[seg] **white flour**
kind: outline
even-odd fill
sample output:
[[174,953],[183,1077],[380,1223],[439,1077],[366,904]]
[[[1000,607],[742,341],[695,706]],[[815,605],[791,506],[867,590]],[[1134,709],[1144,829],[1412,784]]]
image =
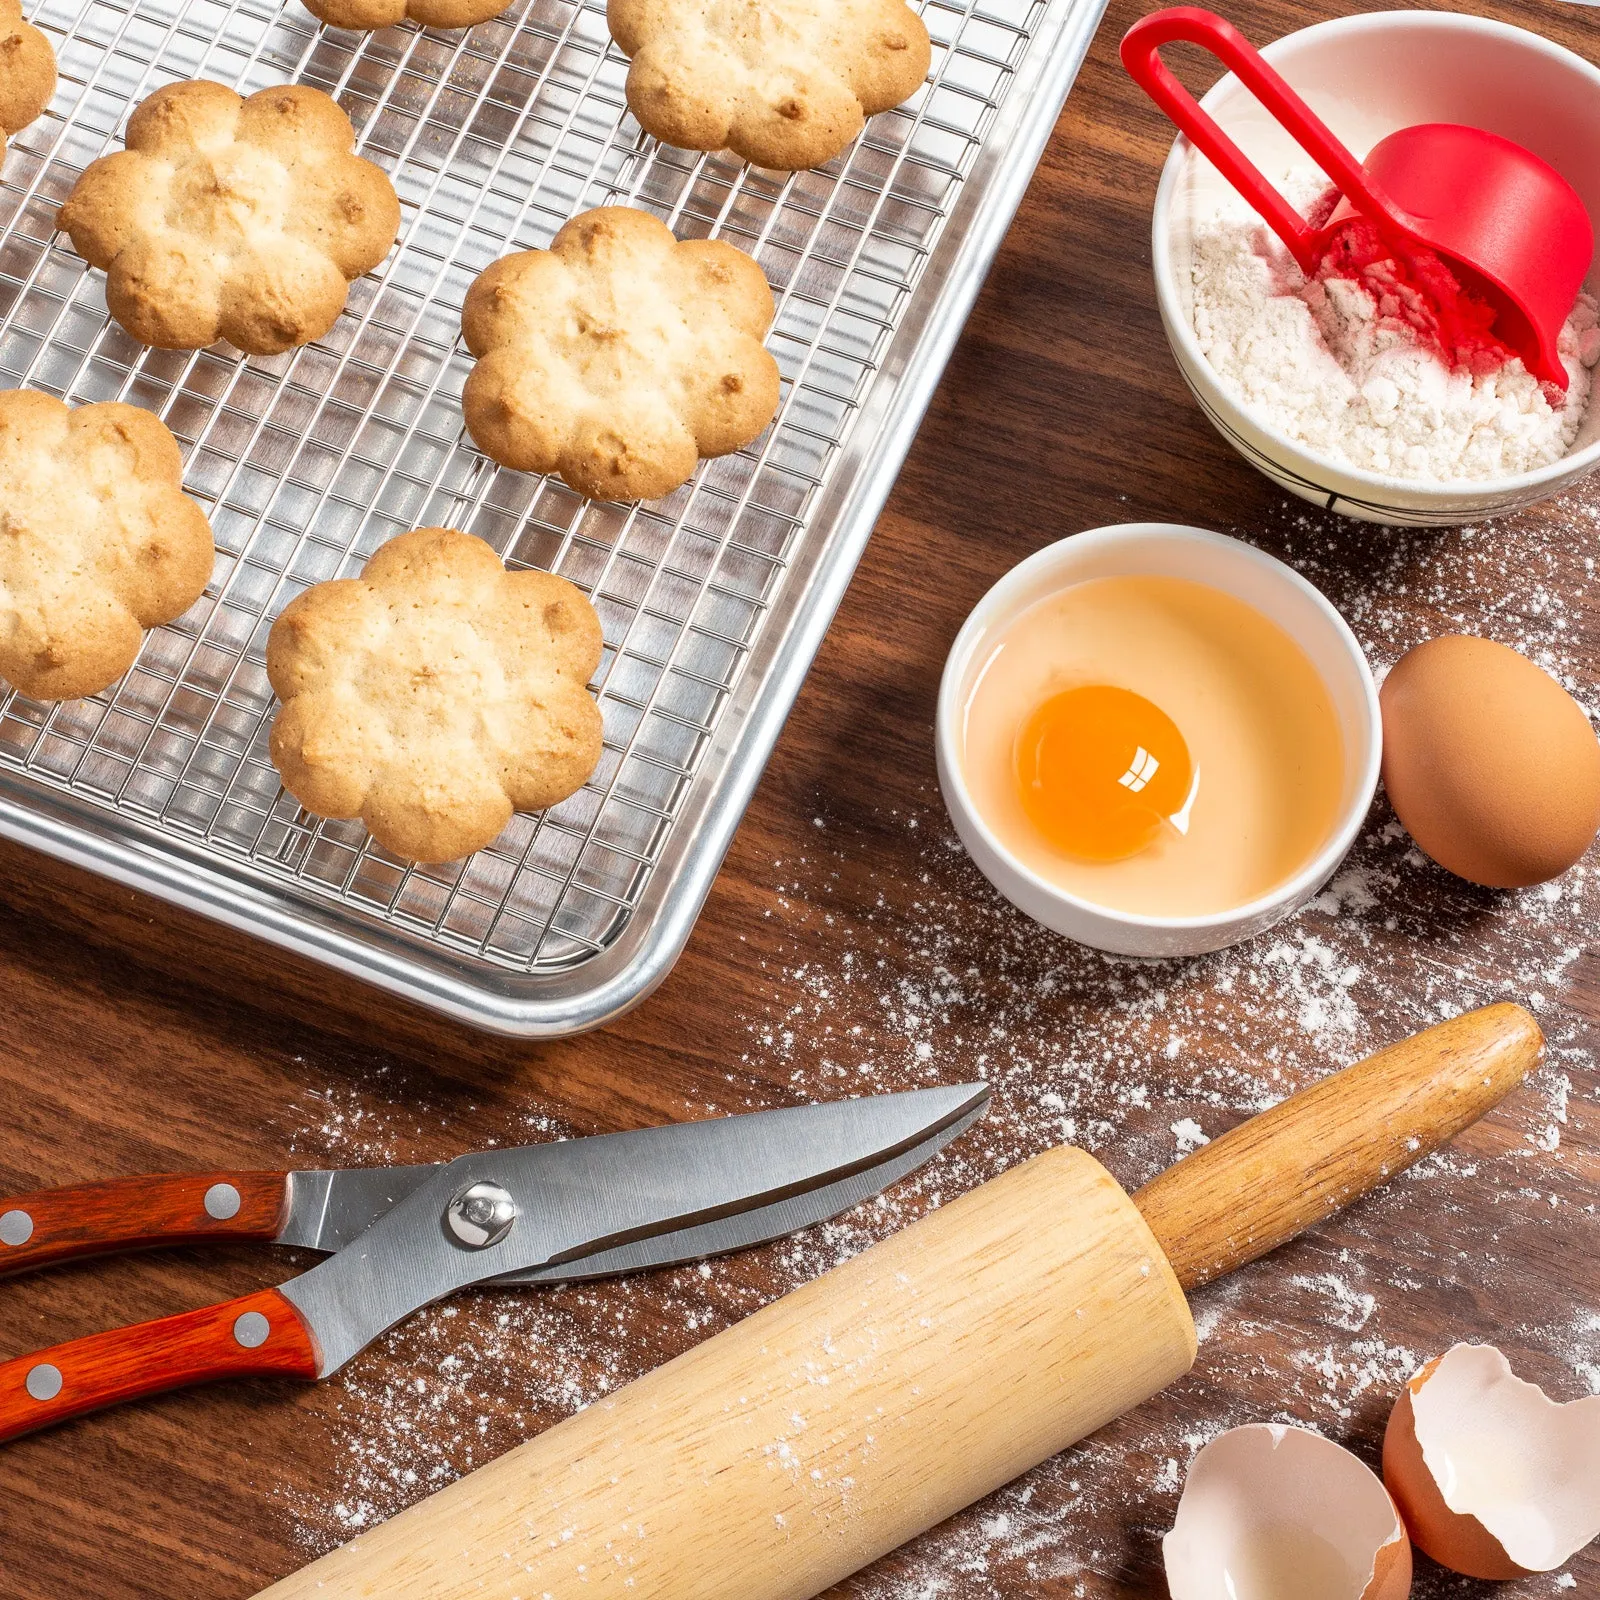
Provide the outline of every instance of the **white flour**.
[[[1401,478],[1448,481],[1504,478],[1551,464],[1568,452],[1582,424],[1600,348],[1596,301],[1584,293],[1562,332],[1559,350],[1571,382],[1564,405],[1552,406],[1540,383],[1517,361],[1480,375],[1450,368],[1386,302],[1381,305],[1361,284],[1345,279],[1307,280],[1276,236],[1259,218],[1233,203],[1196,227],[1193,264],[1194,326],[1200,345],[1224,385],[1262,425],[1350,466]],[[1281,184],[1291,200],[1304,204],[1325,187],[1318,174],[1298,173]]]

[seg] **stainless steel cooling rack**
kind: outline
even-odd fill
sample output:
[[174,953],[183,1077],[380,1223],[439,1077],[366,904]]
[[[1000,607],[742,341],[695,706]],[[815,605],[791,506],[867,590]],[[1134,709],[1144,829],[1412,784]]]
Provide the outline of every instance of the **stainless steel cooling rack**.
[[[662,146],[643,136],[624,105],[625,62],[608,40],[602,0],[519,0],[501,19],[460,34],[398,29],[362,36],[322,28],[292,0],[43,0],[31,13],[56,46],[62,81],[49,115],[12,140],[0,184],[0,386],[31,385],[77,402],[123,398],[159,413],[186,448],[186,486],[209,510],[220,554],[208,596],[178,623],[151,635],[133,672],[101,697],[51,706],[0,694],[0,831],[313,956],[477,1025],[532,1036],[599,1025],[647,993],[678,955],[1097,25],[1105,0],[924,0],[936,47],[931,83],[823,170],[784,176]],[[494,846],[450,868],[416,867],[376,848],[360,826],[309,817],[282,791],[266,753],[273,706],[262,653],[271,618],[307,584],[351,573],[389,536],[434,523],[482,535],[512,562],[560,571],[590,593],[605,624],[606,652],[597,681],[607,729],[602,764],[580,794],[541,817],[518,817]],[[709,463],[670,500],[631,507],[586,503],[557,482],[502,470],[478,453],[461,429],[459,307],[473,276],[505,251],[544,245],[575,211],[617,199],[652,209],[684,236],[718,234],[756,255],[780,305],[770,343],[785,378],[779,419],[750,450]],[[162,83],[199,75],[247,92],[287,80],[323,87],[350,112],[364,153],[391,173],[405,209],[400,244],[324,340],[278,358],[146,350],[106,319],[102,282],[54,231],[54,211],[88,162],[118,145],[129,109]]]

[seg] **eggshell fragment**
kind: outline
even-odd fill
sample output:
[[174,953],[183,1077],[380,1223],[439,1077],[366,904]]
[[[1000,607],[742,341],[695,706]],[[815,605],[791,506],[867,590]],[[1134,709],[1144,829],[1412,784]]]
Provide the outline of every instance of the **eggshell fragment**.
[[1600,1533],[1600,1394],[1566,1404],[1553,1403],[1537,1386],[1517,1378],[1503,1353],[1491,1346],[1460,1344],[1422,1368],[1410,1380],[1391,1416],[1384,1443],[1383,1475],[1416,1543],[1440,1564],[1471,1577],[1499,1580],[1558,1569]]
[[1383,721],[1383,783],[1396,814],[1421,849],[1446,869],[1474,883],[1500,888],[1530,886],[1558,876],[1580,859],[1600,827],[1600,744],[1583,710],[1552,677],[1512,648],[1481,638],[1449,634],[1416,647],[1400,659],[1379,692]]
[[1347,1450],[1311,1431],[1273,1423],[1234,1428],[1209,1442],[1196,1456],[1181,1496],[1174,1527],[1162,1543],[1171,1600],[1364,1600],[1405,1600],[1411,1588],[1412,1550],[1399,1516],[1379,1477]]

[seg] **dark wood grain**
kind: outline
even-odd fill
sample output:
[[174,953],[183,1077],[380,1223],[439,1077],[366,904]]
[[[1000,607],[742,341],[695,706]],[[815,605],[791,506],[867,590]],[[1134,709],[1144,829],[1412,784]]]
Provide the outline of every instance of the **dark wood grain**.
[[[28,1217],[32,1232],[26,1240],[13,1246],[0,1241],[0,1278],[111,1252],[233,1241],[270,1241],[281,1231],[287,1207],[287,1175],[283,1171],[246,1173],[216,1172],[136,1176],[0,1197],[0,1215],[16,1212]],[[233,1187],[239,1198],[238,1210],[229,1218],[212,1217],[206,1208],[207,1192],[220,1183]]]
[[[442,1158],[495,1141],[598,1132],[853,1091],[993,1075],[998,1108],[898,1211],[856,1225],[864,1234],[1067,1134],[1022,1067],[1126,1049],[1138,979],[1029,928],[998,903],[943,836],[929,734],[939,670],[964,615],[999,574],[1052,538],[1107,522],[1189,521],[1239,534],[1295,562],[1344,609],[1381,663],[1413,639],[1477,624],[1513,641],[1544,616],[1534,584],[1507,583],[1484,558],[1502,544],[1564,600],[1563,655],[1593,694],[1600,634],[1585,558],[1599,529],[1592,490],[1476,538],[1368,529],[1290,502],[1234,455],[1191,402],[1165,346],[1149,280],[1149,210],[1171,132],[1116,66],[1115,40],[1142,8],[1116,0],[682,962],[650,1002],[599,1036],[543,1046],[486,1038],[56,862],[0,845],[0,1190],[12,1192],[150,1171]],[[1396,1186],[1197,1299],[1208,1336],[1190,1379],[1007,1495],[845,1586],[855,1600],[1130,1599],[1164,1595],[1159,1546],[1192,1443],[1232,1420],[1301,1419],[1325,1428],[1374,1463],[1401,1368],[1467,1336],[1493,1340],[1563,1400],[1583,1392],[1582,1308],[1600,1306],[1600,1161],[1592,1054],[1600,1041],[1600,953],[1585,933],[1541,989],[1538,1013],[1571,1091],[1551,1154],[1539,1094],[1524,1090],[1461,1140],[1455,1164]],[[779,1246],[693,1271],[504,1300],[473,1295],[414,1319],[328,1384],[245,1383],[175,1395],[19,1440],[0,1453],[0,1596],[5,1600],[236,1600],[295,1567],[364,1517],[427,1493],[432,1462],[460,1472],[763,1303],[813,1259]],[[1137,1020],[1141,1094],[1067,1105],[1113,1172],[1133,1187],[1173,1158],[1168,1123],[1190,1114],[1214,1134],[1250,1109],[1216,1088],[1215,1064],[1259,1059],[1263,1092],[1303,1083],[1333,1063],[1313,1029],[1255,967],[1209,961],[1163,978],[1192,1024],[1169,1061],[1157,1020]],[[1397,878],[1360,923],[1367,961],[1341,1063],[1467,1004],[1507,996],[1502,960],[1546,940],[1538,904],[1470,889],[1406,859],[1380,802],[1360,849]],[[253,1246],[109,1259],[0,1283],[0,1357],[280,1282],[296,1260]],[[1551,0],[1477,6],[1596,58],[1596,12]],[[1253,0],[1233,14],[1258,43],[1352,5]],[[1373,1287],[1378,1308],[1346,1310],[1311,1286],[1338,1278]],[[1487,1597],[1419,1562],[1418,1600]],[[933,1061],[913,1055],[904,1019],[913,1002],[932,1015]],[[452,1353],[465,1363],[459,1414],[433,1410]],[[1332,911],[1309,911],[1299,926],[1331,949],[1346,936]],[[1600,1562],[1591,1551],[1570,1568],[1580,1596],[1600,1592]],[[1498,1590],[1509,1600],[1553,1595],[1549,1579]],[[513,1348],[496,1331],[507,1315],[535,1335]],[[1174,63],[1194,88],[1210,80],[1175,50]]]

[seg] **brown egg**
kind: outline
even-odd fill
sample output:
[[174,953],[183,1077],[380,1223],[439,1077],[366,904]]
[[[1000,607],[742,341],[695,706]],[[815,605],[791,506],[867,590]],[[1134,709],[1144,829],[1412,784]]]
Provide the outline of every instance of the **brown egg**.
[[1580,859],[1600,827],[1600,744],[1583,710],[1548,674],[1514,650],[1489,640],[1449,634],[1423,644],[1403,655],[1382,686],[1383,781],[1395,813],[1420,848],[1448,871],[1488,887],[1521,887],[1554,879]]

